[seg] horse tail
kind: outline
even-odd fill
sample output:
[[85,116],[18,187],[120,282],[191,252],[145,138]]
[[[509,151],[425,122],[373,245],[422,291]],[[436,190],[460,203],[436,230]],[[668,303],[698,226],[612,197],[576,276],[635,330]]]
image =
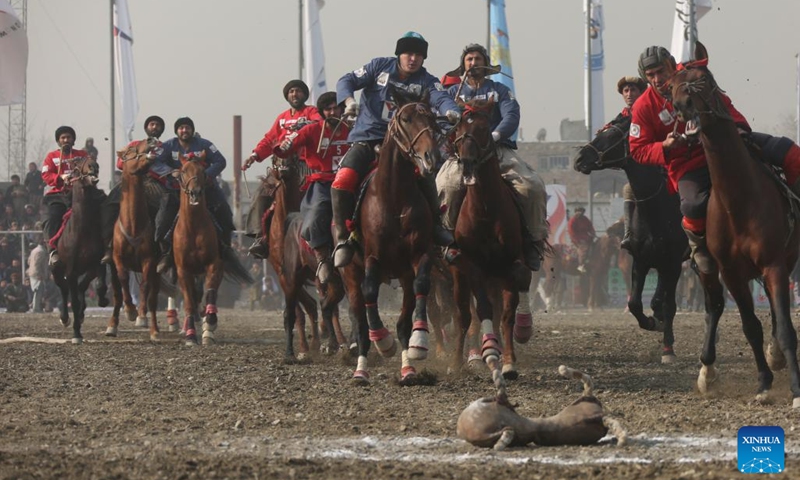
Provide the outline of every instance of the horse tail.
[[251,285],[255,282],[248,270],[240,261],[233,249],[225,248],[222,254],[224,277],[233,282],[239,284],[244,283]]

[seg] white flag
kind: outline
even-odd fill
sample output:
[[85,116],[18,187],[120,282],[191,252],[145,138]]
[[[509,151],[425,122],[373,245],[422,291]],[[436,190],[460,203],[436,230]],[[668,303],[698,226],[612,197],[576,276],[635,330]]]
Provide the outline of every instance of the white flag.
[[318,97],[327,91],[325,68],[325,62],[321,26],[319,18],[319,11],[324,5],[324,0],[304,0],[303,5],[303,42],[304,72],[303,79],[310,89],[309,104],[314,105]]
[[27,33],[23,27],[22,21],[18,17],[8,0],[0,0],[0,105],[23,104],[28,57],[28,44]]
[[122,106],[122,123],[127,141],[132,140],[139,108],[136,86],[132,49],[133,39],[130,19],[128,11],[127,0],[114,0],[114,29],[115,67],[117,80]]
[[[591,25],[584,35],[591,35],[591,59],[588,59],[585,52],[585,69],[591,67],[591,92],[585,87],[585,111],[586,125],[589,132],[593,137],[595,131],[605,125],[603,80],[604,62],[603,33],[604,27],[602,0],[591,0]],[[591,99],[591,120],[588,112]],[[584,10],[584,19],[586,15]]]
[[[690,60],[689,41],[689,0],[676,0],[676,9],[673,29],[672,42],[670,52],[678,63],[682,63]],[[712,9],[712,0],[695,0],[695,18],[696,22]],[[697,38],[696,24],[695,26],[695,38]]]

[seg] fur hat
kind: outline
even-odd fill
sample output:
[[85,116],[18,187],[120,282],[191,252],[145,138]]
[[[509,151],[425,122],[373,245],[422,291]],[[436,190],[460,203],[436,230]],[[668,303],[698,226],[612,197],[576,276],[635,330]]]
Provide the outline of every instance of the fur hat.
[[146,131],[148,124],[152,121],[157,121],[161,124],[162,130],[165,128],[165,123],[164,119],[159,116],[155,115],[150,115],[152,116],[147,117],[145,121],[144,122],[144,128]]
[[58,141],[60,136],[63,134],[67,133],[72,135],[73,139],[73,141],[76,137],[76,133],[74,129],[72,127],[68,126],[61,126],[56,129],[55,134],[55,139],[57,143]]
[[398,56],[404,53],[416,53],[421,54],[423,58],[427,58],[428,47],[428,43],[421,34],[411,31],[409,31],[397,40],[395,52],[395,55]]
[[497,65],[490,65],[490,57],[486,48],[479,44],[474,43],[466,46],[463,50],[460,59],[460,63],[458,68],[451,71],[446,74],[447,76],[460,77],[465,74],[464,61],[467,54],[475,52],[480,53],[484,58],[486,76],[501,72],[501,66]]
[[647,84],[644,80],[639,77],[633,76],[622,76],[617,83],[617,87],[618,93],[622,94],[623,89],[627,84],[635,85],[642,93],[647,88]]
[[183,125],[187,125],[191,127],[194,133],[195,127],[195,126],[192,119],[188,117],[180,117],[175,121],[174,126],[174,131],[177,135],[177,131],[179,127]]
[[293,88],[300,88],[303,92],[307,100],[309,96],[309,88],[306,83],[299,79],[295,79],[290,81],[284,86],[283,91],[284,98],[288,101],[288,95],[289,91]]

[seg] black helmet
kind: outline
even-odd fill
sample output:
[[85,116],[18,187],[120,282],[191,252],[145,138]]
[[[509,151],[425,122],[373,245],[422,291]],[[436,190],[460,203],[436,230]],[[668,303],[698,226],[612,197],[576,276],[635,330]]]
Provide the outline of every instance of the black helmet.
[[647,82],[645,71],[659,66],[668,62],[672,67],[673,69],[677,66],[674,58],[666,48],[658,46],[652,46],[645,49],[645,51],[639,56],[638,67],[640,77]]

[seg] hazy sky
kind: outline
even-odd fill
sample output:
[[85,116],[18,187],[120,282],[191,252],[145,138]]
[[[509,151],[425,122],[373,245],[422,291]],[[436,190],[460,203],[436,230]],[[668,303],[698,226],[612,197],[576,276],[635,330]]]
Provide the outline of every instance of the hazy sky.
[[[160,114],[167,122],[166,138],[172,135],[173,120],[186,114],[194,119],[197,131],[217,144],[230,163],[223,176],[232,179],[232,115],[243,115],[243,151],[248,153],[280,113],[288,107],[281,94],[284,83],[298,76],[298,0],[129,0],[140,110],[135,137],[144,137],[141,124],[148,114]],[[87,135],[95,137],[102,169],[107,174],[111,156],[109,136],[109,0],[28,0],[28,31],[30,50],[28,73],[28,101],[29,147],[44,135],[55,149],[52,134],[57,125],[68,124],[77,128],[79,146]],[[708,46],[711,71],[757,130],[769,131],[796,113],[796,54],[800,49],[800,0],[715,0],[714,9],[699,22],[699,38]],[[410,29],[421,33],[431,45],[425,67],[436,76],[456,67],[464,44],[486,41],[486,0],[327,0],[320,14],[323,31],[328,88],[333,90],[339,77],[377,56],[393,56],[396,39]],[[525,138],[532,141],[538,128],[547,128],[549,140],[559,140],[558,127],[562,118],[583,119],[583,79],[584,31],[583,0],[505,0],[517,97],[522,107],[521,129]],[[650,44],[670,45],[675,0],[605,0],[605,116],[612,119],[623,105],[614,85],[621,75],[635,75],[638,54]],[[117,148],[125,143],[118,123]],[[0,158],[6,158],[3,144]]]

